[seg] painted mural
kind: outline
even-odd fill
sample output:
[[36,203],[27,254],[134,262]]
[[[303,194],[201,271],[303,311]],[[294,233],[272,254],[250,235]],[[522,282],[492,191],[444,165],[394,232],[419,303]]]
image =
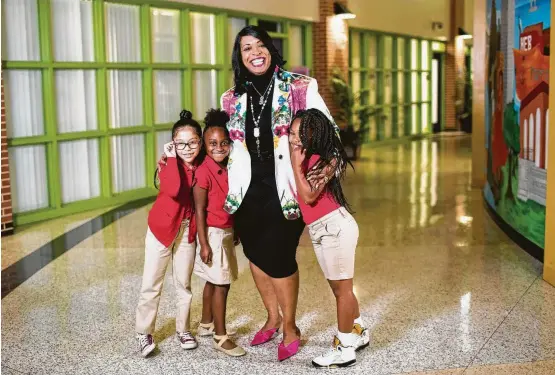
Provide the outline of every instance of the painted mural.
[[486,111],[487,182],[485,188],[485,195],[488,203],[503,219],[520,233],[540,247],[544,247],[546,186],[548,123],[550,32],[550,0],[488,0],[487,18],[489,26],[487,30],[487,77],[485,105]]

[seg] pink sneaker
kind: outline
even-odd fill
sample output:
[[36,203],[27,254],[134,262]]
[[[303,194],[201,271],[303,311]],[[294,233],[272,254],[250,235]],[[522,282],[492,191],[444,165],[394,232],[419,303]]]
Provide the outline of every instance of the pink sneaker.
[[251,342],[250,346],[255,346],[263,344],[269,341],[278,336],[280,332],[278,328],[274,328],[264,331],[261,330],[257,332]]
[[279,344],[278,349],[278,361],[282,361],[291,357],[298,353],[300,345],[300,339],[298,339],[286,346],[284,345],[283,341]]

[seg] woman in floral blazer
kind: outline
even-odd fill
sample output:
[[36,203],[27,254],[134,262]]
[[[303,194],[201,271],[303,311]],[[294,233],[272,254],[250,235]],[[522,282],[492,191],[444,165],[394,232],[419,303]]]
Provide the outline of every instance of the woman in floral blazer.
[[[228,165],[229,190],[224,209],[235,216],[235,230],[243,245],[244,252],[249,260],[253,277],[268,312],[267,322],[254,337],[251,344],[258,345],[269,341],[279,333],[278,329],[282,327],[284,338],[278,350],[280,361],[297,353],[300,334],[295,322],[299,277],[296,259],[296,249],[304,227],[296,197],[296,187],[290,159],[288,136],[292,117],[299,109],[317,108],[329,115],[329,111],[319,93],[316,81],[309,77],[288,72],[282,69],[284,62],[265,30],[255,26],[246,26],[236,37],[232,58],[235,81],[235,86],[221,96],[221,106],[230,116],[228,127],[233,144]],[[283,312],[282,318],[279,313],[278,304]]]

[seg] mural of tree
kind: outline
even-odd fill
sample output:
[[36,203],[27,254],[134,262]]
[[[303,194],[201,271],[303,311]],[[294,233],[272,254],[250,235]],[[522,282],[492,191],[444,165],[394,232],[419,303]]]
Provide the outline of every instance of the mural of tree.
[[492,146],[492,135],[493,115],[493,109],[495,86],[495,70],[497,53],[500,47],[500,34],[497,23],[497,15],[496,0],[491,0],[490,16],[489,35],[488,42],[489,46],[488,50],[487,67],[488,89],[486,92],[490,105],[486,114],[489,118],[490,128],[487,141],[488,145],[487,160],[487,179],[492,190],[492,191],[496,191],[495,182],[492,170],[493,158],[491,144]]
[[498,37],[497,13],[496,4],[496,0],[491,0],[491,5],[490,22],[489,33],[488,68],[488,73],[491,78],[491,72],[493,71],[494,63],[496,56],[497,51],[499,50],[499,46],[497,42],[499,38]]
[[505,106],[503,118],[503,134],[505,142],[509,150],[508,163],[507,167],[508,177],[507,176],[508,185],[506,193],[506,199],[511,200],[516,200],[513,191],[513,180],[517,172],[518,161],[518,157],[520,153],[520,131],[518,114],[514,106],[514,101],[512,101]]

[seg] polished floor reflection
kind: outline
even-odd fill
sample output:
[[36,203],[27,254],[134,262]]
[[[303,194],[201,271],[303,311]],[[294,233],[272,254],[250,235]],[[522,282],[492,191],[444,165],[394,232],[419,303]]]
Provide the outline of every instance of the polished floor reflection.
[[[396,145],[365,149],[345,185],[348,197],[354,206],[360,229],[355,281],[356,293],[367,321],[372,326],[372,341],[370,347],[358,355],[357,365],[341,372],[357,374],[555,374],[555,289],[541,280],[541,264],[512,243],[486,215],[480,191],[470,188],[470,138],[463,136],[445,136]],[[254,349],[247,346],[249,338],[263,323],[264,311],[243,255],[239,250],[240,276],[231,289],[228,313],[229,324],[237,331],[238,341],[247,348],[248,356],[236,360],[212,351],[209,340],[200,339],[199,349],[183,352],[174,340],[174,297],[170,270],[164,288],[155,337],[161,350],[147,361],[139,356],[134,338],[134,315],[141,278],[148,205],[130,212],[69,247],[55,258],[41,257],[44,266],[17,285],[2,300],[2,372],[8,374],[229,374],[321,374],[310,366],[310,360],[331,344],[335,315],[333,298],[318,266],[307,235],[303,236],[298,255],[301,277],[298,319],[306,343],[297,357],[283,363],[277,363],[277,341]],[[12,266],[60,236],[111,210],[108,209],[38,224],[2,240],[2,278]],[[194,277],[192,318],[195,327],[200,315],[202,282]]]

